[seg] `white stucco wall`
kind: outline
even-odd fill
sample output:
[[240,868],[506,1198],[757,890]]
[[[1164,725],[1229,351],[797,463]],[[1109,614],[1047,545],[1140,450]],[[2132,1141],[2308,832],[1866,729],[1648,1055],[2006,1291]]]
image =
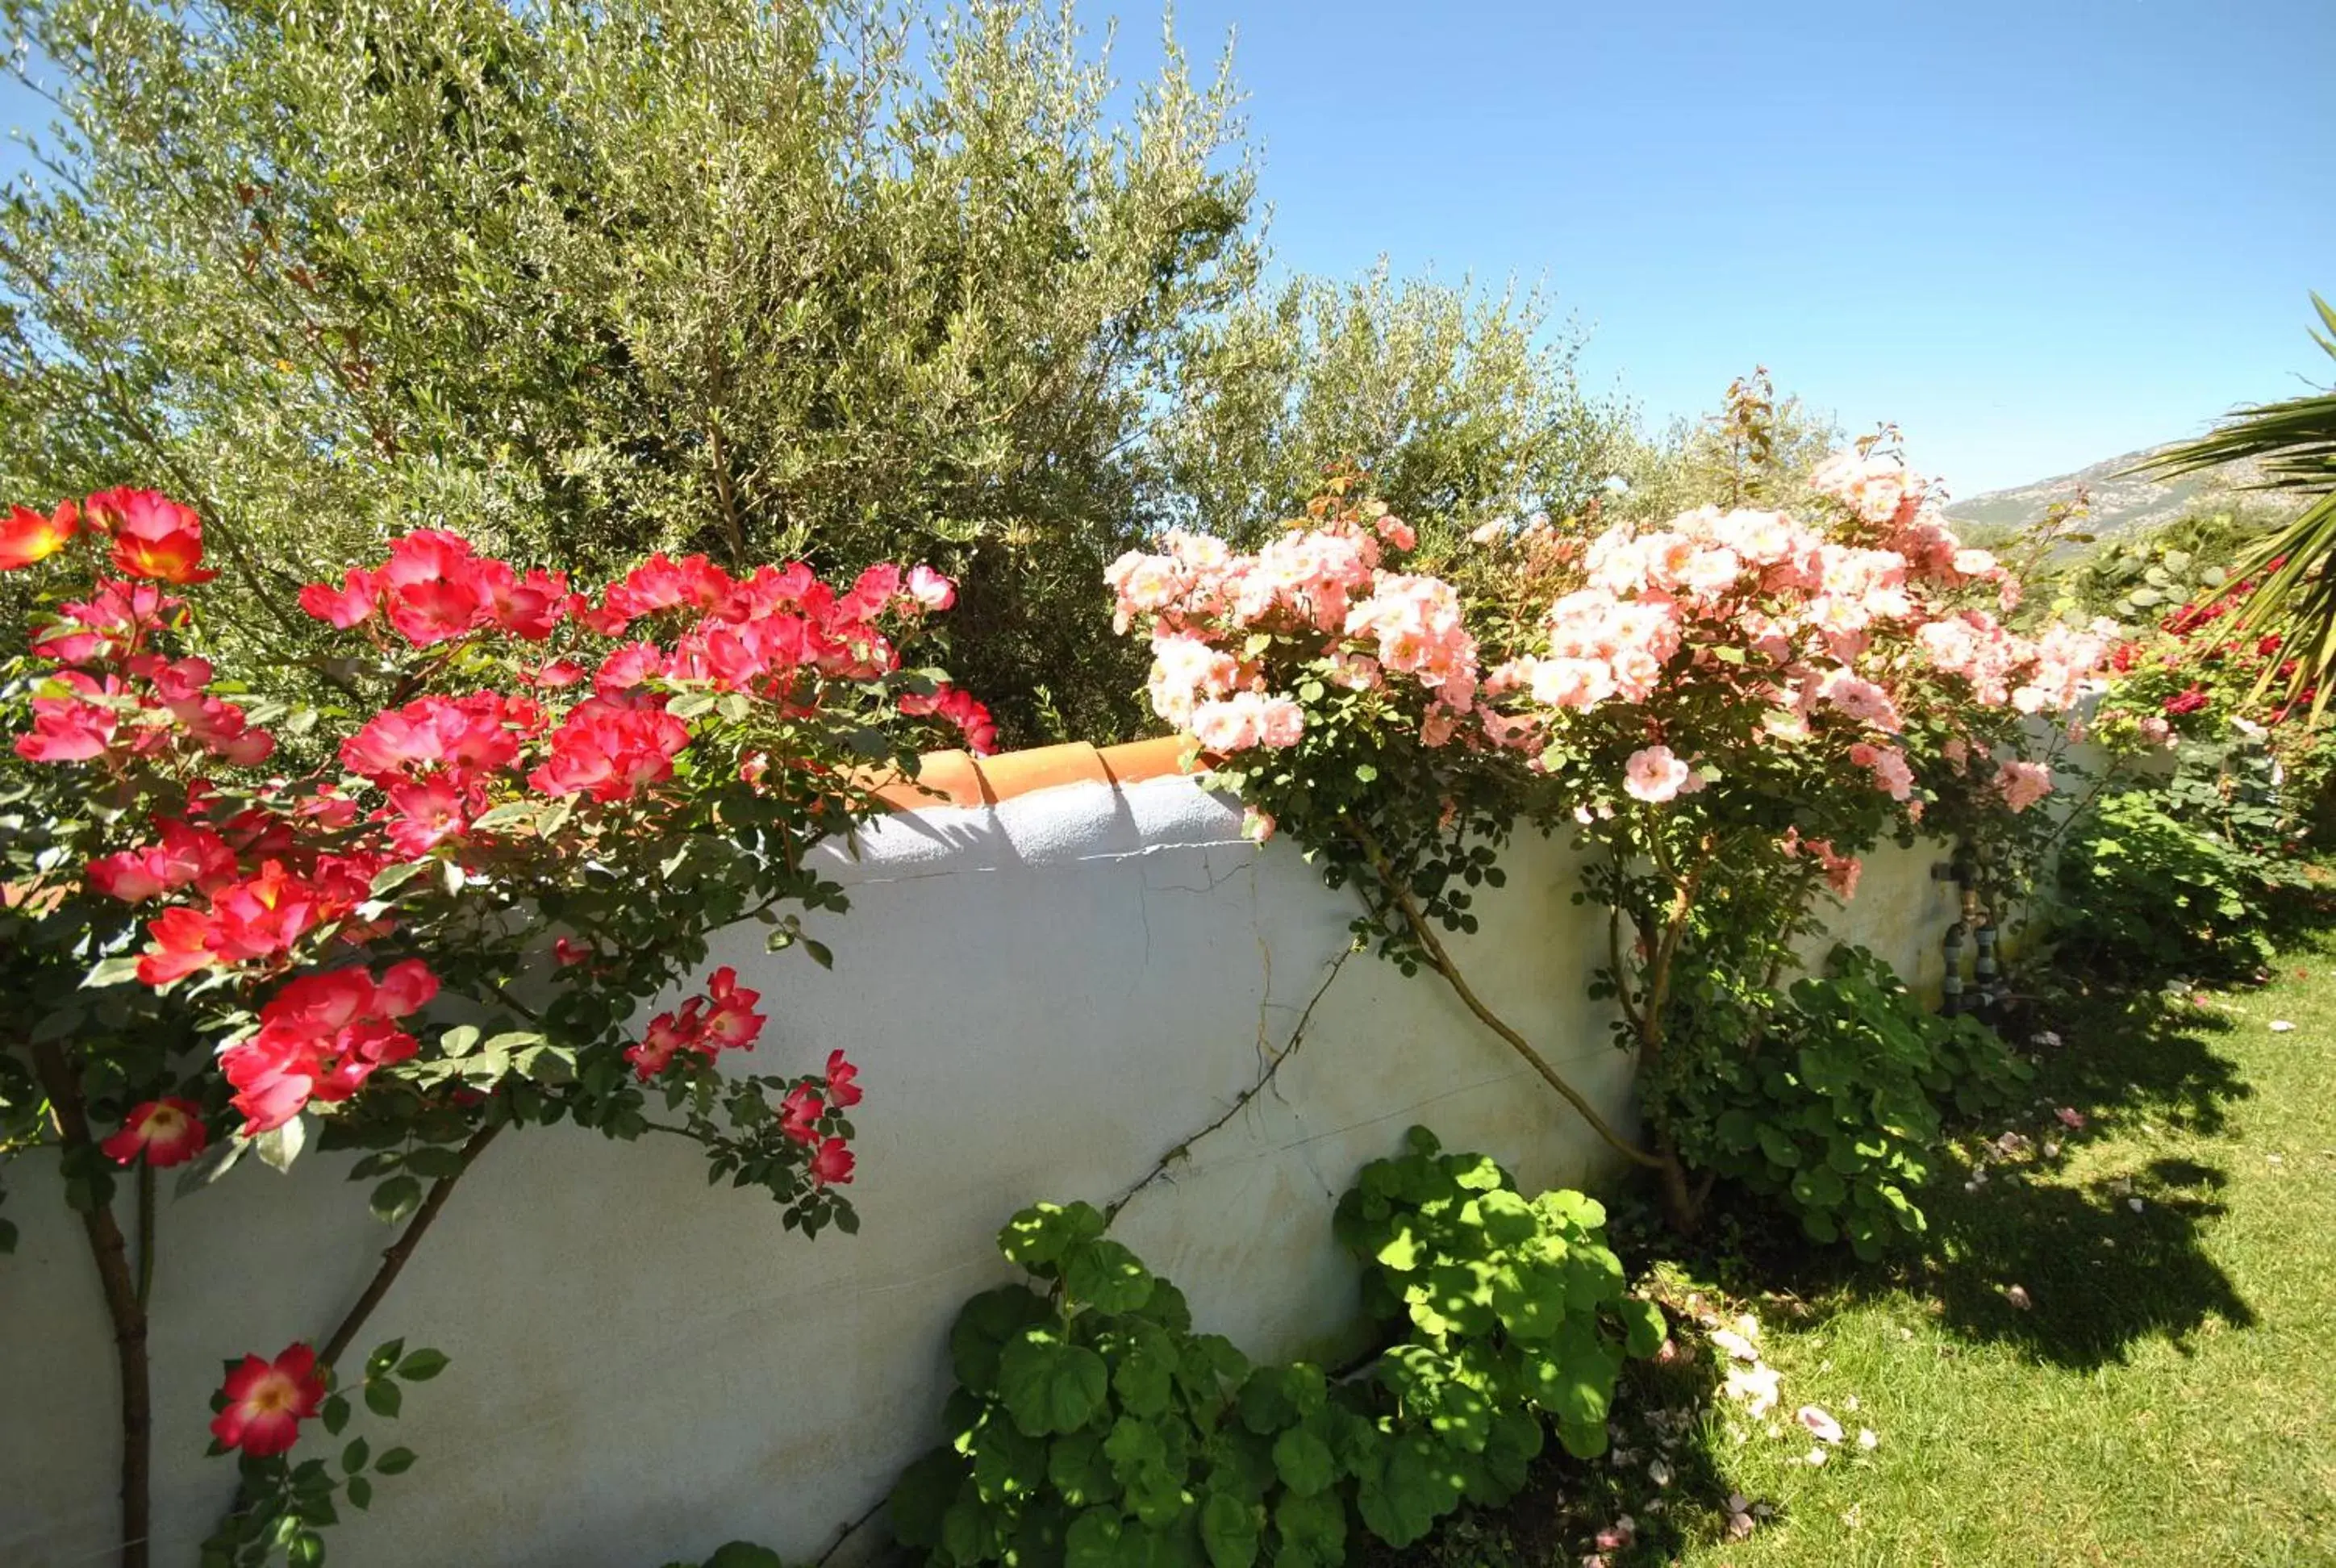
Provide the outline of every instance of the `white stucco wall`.
[[[1389,1153],[1412,1122],[1501,1158],[1529,1188],[1591,1180],[1607,1164],[1582,1122],[1438,983],[1358,953],[1323,990],[1354,911],[1286,845],[1244,842],[1237,806],[1185,778],[1054,788],[983,810],[925,810],[881,822],[834,864],[854,903],[833,931],[834,970],[763,951],[759,927],[718,943],[774,1017],[753,1063],[767,1070],[807,1068],[840,1045],[862,1066],[858,1236],[794,1237],[766,1197],[707,1187],[696,1149],[656,1139],[622,1146],[564,1126],[504,1139],[465,1182],[363,1338],[439,1346],[454,1364],[372,1435],[420,1451],[421,1463],[330,1534],[335,1563],[650,1567],[743,1536],[813,1557],[933,1438],[946,1385],[945,1332],[962,1299],[1009,1277],[992,1244],[1001,1222],[1036,1198],[1112,1200],[1251,1086],[1319,991],[1304,1041],[1261,1095],[1128,1205],[1114,1232],[1188,1291],[1199,1323],[1268,1357],[1329,1349],[1351,1328],[1356,1281],[1330,1238],[1329,1210],[1361,1164]],[[354,1299],[391,1232],[372,1221],[342,1159],[312,1157],[284,1178],[255,1166],[165,1210],[154,1310],[157,1563],[178,1568],[233,1488],[232,1464],[202,1456],[220,1359],[319,1334]],[[103,1562],[114,1533],[115,1388],[104,1317],[80,1232],[34,1162],[10,1171],[23,1242],[0,1281],[0,1564],[54,1568]],[[1613,1116],[1628,1115],[1628,1065],[1584,991],[1604,928],[1575,906],[1569,852],[1533,841],[1512,851],[1508,890],[1485,897],[1484,936],[1455,945],[1472,983]],[[1839,930],[1932,982],[1954,890],[1927,880],[1931,855],[1883,850]]]

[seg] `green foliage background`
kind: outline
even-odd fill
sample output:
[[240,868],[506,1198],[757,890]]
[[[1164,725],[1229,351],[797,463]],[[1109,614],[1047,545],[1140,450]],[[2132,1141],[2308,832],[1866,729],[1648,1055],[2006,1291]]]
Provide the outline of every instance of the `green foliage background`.
[[288,5],[263,0],[0,0],[57,115],[34,170],[0,192],[0,496],[35,502],[125,482],[166,487],[201,508],[242,593],[226,628],[290,660],[314,650],[290,594],[412,527],[457,528],[491,550],[589,572],[657,549],[705,550],[731,566],[801,554],[831,576],[880,559],[926,560],[962,579],[952,667],[998,710],[1005,744],[1121,737],[1144,728],[1142,649],[1109,636],[1102,566],[1166,522],[1251,533],[1305,498],[1324,462],[1358,462],[1419,521],[1520,508],[1574,509],[1609,471],[1626,411],[1578,387],[1572,336],[1549,333],[1538,301],[1426,282],[1266,282],[1254,178],[1229,75],[1195,78],[1173,44],[1163,72],[1118,99],[1107,54],[1056,0],[999,0],[942,12],[873,0],[624,0],[509,6],[486,0]]

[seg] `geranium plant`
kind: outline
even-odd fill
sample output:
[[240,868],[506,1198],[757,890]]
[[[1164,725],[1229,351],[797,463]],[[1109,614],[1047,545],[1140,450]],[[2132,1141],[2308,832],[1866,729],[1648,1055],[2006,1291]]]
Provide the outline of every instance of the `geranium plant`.
[[[0,772],[0,967],[10,1005],[0,1030],[0,1134],[10,1154],[53,1147],[96,1265],[121,1356],[123,1563],[146,1561],[149,1418],[145,1347],[159,1169],[200,1185],[252,1155],[282,1169],[310,1147],[354,1149],[377,1214],[403,1229],[363,1296],[311,1343],[229,1378],[219,1438],[247,1456],[246,1491],[213,1545],[238,1559],[280,1547],[313,1556],[332,1488],[257,1486],[248,1462],[276,1459],[310,1413],[330,1410],[329,1377],[463,1174],[507,1128],[569,1119],[621,1140],[656,1132],[701,1144],[716,1176],[765,1189],[805,1234],[856,1225],[848,1202],[856,1071],[839,1051],[810,1073],[736,1073],[728,1058],[753,1049],[767,1020],[763,997],[726,968],[641,1028],[647,1005],[701,969],[711,931],[748,920],[825,963],[806,919],[845,908],[804,852],[871,811],[880,778],[915,772],[917,742],[939,721],[986,745],[987,713],[935,671],[904,668],[900,650],[954,594],[937,572],[879,565],[840,591],[799,564],[734,575],[703,558],[653,557],[598,592],[479,554],[455,533],[422,530],[391,542],[385,559],[302,592],[299,609],[340,631],[344,646],[306,671],[215,664],[203,635],[201,521],[157,492],[116,491],[0,521],[0,570],[32,572],[32,635],[0,662],[0,723],[11,738]],[[396,1385],[368,1374],[368,1404],[394,1415]]]
[[[1937,512],[1930,490],[1894,453],[1869,442],[1830,461],[1815,476],[1820,515],[1706,507],[1658,528],[1614,525],[1584,541],[1548,528],[1490,529],[1430,563],[1409,529],[1338,479],[1301,522],[1253,555],[1183,534],[1111,569],[1122,626],[1152,638],[1154,709],[1193,736],[1247,801],[1259,831],[1288,830],[1324,862],[1332,881],[1362,881],[1368,928],[1399,962],[1433,969],[1621,1153],[1659,1173],[1674,1221],[1690,1224],[1701,1200],[1669,1119],[1668,1082],[1708,1070],[1705,1051],[1754,1049],[1820,892],[1853,897],[1865,852],[1884,835],[2020,839],[2014,823],[2052,789],[2052,766],[2033,757],[2035,722],[2067,710],[2091,687],[2107,630],[2054,626],[2031,639],[2001,624],[2020,586],[1991,555],[1962,547]],[[1643,1072],[1653,1147],[1628,1141],[1469,987],[1438,930],[1474,930],[1473,888],[1502,880],[1493,852],[1519,818],[1572,832],[1591,855],[1583,892],[1610,910],[1611,951],[1597,990],[1618,1003],[1621,1037]]]

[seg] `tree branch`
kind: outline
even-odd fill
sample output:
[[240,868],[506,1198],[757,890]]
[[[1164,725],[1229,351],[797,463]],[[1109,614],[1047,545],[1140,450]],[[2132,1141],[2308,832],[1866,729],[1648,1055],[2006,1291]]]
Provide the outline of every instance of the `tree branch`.
[[445,1204],[454,1186],[505,1124],[497,1122],[483,1126],[461,1148],[462,1169],[435,1182],[401,1235],[383,1254],[383,1260],[363,1294],[335,1329],[317,1354],[320,1365],[332,1368],[354,1341],[372,1312],[385,1297],[421,1240]]
[[1349,818],[1348,824],[1381,882],[1387,889],[1436,969],[1445,979],[1470,1012],[1527,1061],[1548,1084],[1560,1094],[1608,1144],[1633,1162],[1651,1169],[1665,1170],[1668,1163],[1623,1139],[1578,1090],[1566,1082],[1524,1037],[1491,1010],[1474,992],[1429,925],[1409,891],[1397,878],[1368,832]]
[[[109,1202],[81,1211],[81,1217],[113,1329],[119,1371],[122,1437],[120,1563],[122,1568],[146,1568],[149,1560],[151,1420],[147,1347],[148,1323],[123,1238]],[[67,1150],[90,1150],[94,1144],[76,1077],[58,1044],[50,1042],[31,1047],[35,1069]]]

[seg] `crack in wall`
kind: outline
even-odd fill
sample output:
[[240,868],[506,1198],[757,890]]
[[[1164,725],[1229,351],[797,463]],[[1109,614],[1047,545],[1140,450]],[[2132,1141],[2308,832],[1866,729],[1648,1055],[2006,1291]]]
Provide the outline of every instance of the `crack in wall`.
[[1331,959],[1326,976],[1306,1005],[1286,1042],[1278,1051],[1271,1049],[1263,1016],[1270,1004],[1270,954],[1260,931],[1260,948],[1267,968],[1268,991],[1260,1002],[1259,1047],[1267,1058],[1256,1080],[1235,1097],[1223,1112],[1163,1154],[1149,1171],[1104,1208],[1105,1222],[1108,1226],[1137,1195],[1159,1182],[1173,1182],[1172,1172],[1180,1162],[1189,1160],[1192,1145],[1224,1126],[1274,1084],[1280,1070],[1303,1044],[1314,1012],[1350,958],[1362,950],[1350,946]]

